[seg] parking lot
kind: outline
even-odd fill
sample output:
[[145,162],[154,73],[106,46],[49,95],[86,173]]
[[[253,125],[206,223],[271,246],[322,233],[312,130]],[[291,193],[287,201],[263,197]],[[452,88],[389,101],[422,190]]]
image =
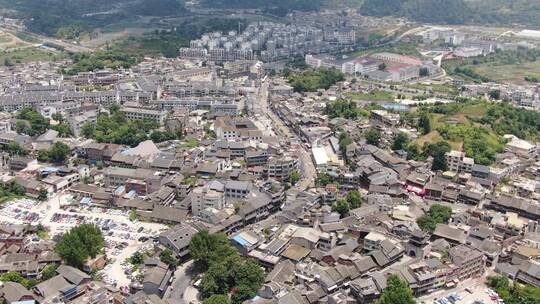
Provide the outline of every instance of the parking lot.
[[489,289],[485,284],[485,277],[480,277],[482,278],[471,279],[460,282],[456,287],[451,289],[438,291],[425,296],[420,297],[418,302],[426,304],[451,304],[455,303],[460,304],[503,304],[504,302],[498,297],[494,291]]
[[149,223],[129,220],[129,212],[124,210],[102,208],[90,205],[80,206],[68,206],[73,200],[71,195],[61,194],[53,196],[45,202],[38,202],[28,199],[20,199],[8,202],[2,205],[0,209],[0,222],[21,224],[30,223],[35,225],[40,224],[49,228],[51,237],[58,234],[63,233],[75,226],[84,223],[92,223],[98,225],[102,230],[105,240],[105,251],[110,262],[101,273],[107,283],[115,284],[119,287],[127,286],[131,281],[129,276],[125,273],[126,267],[121,264],[136,251],[143,250],[152,246],[153,238],[168,227],[157,223]]

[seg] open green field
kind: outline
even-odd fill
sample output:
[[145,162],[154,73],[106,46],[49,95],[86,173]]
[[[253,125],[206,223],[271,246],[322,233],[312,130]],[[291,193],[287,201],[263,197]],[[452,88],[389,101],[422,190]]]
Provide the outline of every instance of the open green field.
[[43,61],[51,61],[63,59],[66,55],[59,53],[43,49],[32,47],[11,51],[0,51],[0,65],[5,65],[6,63],[13,64],[18,64],[30,62]]
[[494,81],[502,83],[521,84],[526,83],[525,76],[536,78],[540,78],[540,49],[531,49],[527,50],[519,49],[516,51],[506,51],[493,53],[486,56],[447,60],[443,61],[442,66],[449,75],[456,75],[466,80],[479,83],[481,82]]
[[523,84],[528,83],[523,79],[527,76],[532,76],[540,79],[540,60],[532,62],[524,62],[519,64],[507,65],[495,65],[489,64],[477,66],[473,68],[474,71],[495,81],[503,83]]
[[[460,110],[455,113],[449,114],[430,113],[432,128],[431,126],[432,131],[425,135],[418,138],[417,142],[421,147],[424,143],[435,142],[444,140],[436,129],[446,124],[470,123],[470,118],[480,118],[486,114],[486,108],[484,104],[468,104],[463,106]],[[453,141],[447,140],[454,150],[461,150],[463,145],[463,141]]]
[[368,93],[352,92],[346,94],[347,97],[353,99],[351,100],[379,101],[394,101],[395,97],[393,93],[385,91],[377,90],[375,90]]

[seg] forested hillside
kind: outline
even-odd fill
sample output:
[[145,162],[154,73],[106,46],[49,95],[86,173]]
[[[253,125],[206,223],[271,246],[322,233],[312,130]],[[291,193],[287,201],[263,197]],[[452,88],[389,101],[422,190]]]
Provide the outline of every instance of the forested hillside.
[[205,8],[234,9],[232,8],[253,9],[260,9],[272,13],[283,15],[292,10],[305,10],[303,11],[318,10],[333,0],[201,0],[200,5]]
[[50,35],[59,35],[71,34],[75,35],[80,32],[97,27],[103,26],[123,20],[127,20],[135,15],[150,16],[163,16],[176,15],[185,11],[183,0],[38,0],[0,0],[0,7],[6,13],[24,19],[27,27],[32,31],[39,33]]
[[474,24],[508,25],[517,23],[532,26],[540,26],[540,1],[532,0],[366,0],[360,9],[362,14],[370,16],[387,16],[392,15],[406,17],[410,18],[419,22],[457,24]]

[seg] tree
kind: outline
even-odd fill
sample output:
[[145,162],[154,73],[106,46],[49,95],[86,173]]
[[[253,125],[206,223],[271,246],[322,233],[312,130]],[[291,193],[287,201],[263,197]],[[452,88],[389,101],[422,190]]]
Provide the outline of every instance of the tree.
[[332,205],[332,211],[335,212],[339,213],[341,217],[343,217],[347,215],[349,211],[349,205],[346,200],[342,199],[338,200]]
[[501,96],[501,94],[500,90],[491,90],[489,93],[489,97],[494,100],[499,100]]
[[5,282],[13,282],[18,283],[26,287],[27,288],[32,288],[36,283],[37,282],[33,280],[29,280],[23,277],[19,272],[12,271],[4,273],[0,277],[0,281]]
[[30,136],[38,136],[46,132],[50,128],[49,120],[42,116],[36,109],[32,108],[24,108],[19,111],[16,118],[20,120],[16,124],[16,129],[18,133],[22,133],[26,134]]
[[98,254],[102,252],[104,244],[104,239],[101,230],[96,225],[90,224],[82,224],[69,230],[56,245],[55,250],[65,261],[69,265],[79,268],[81,268],[85,262],[89,257],[93,258]]
[[372,128],[367,131],[365,136],[366,140],[367,143],[371,145],[378,146],[380,142],[381,136],[380,132],[376,129]]
[[429,76],[429,69],[425,67],[421,67],[423,68],[420,68],[419,72],[419,76],[421,77],[425,77]]
[[431,121],[428,113],[424,112],[422,112],[419,117],[418,124],[418,128],[421,132],[422,134],[426,134],[430,132],[431,132]]
[[3,66],[10,67],[14,65],[10,58],[7,58],[7,56],[4,60],[3,64],[5,65]]
[[536,286],[516,284],[510,286],[508,278],[501,276],[491,276],[487,278],[487,284],[495,290],[499,296],[503,299],[505,303],[514,304],[521,304],[540,303],[540,287]]
[[412,160],[417,160],[421,159],[421,157],[420,148],[418,144],[414,142],[410,142],[406,147],[405,150],[407,153],[407,159]]
[[444,171],[448,170],[446,158],[446,153],[451,151],[451,147],[447,142],[443,141],[438,141],[440,142],[425,144],[423,150],[424,155],[433,157],[432,168],[431,168],[434,172],[439,170]]
[[226,235],[221,233],[210,234],[207,230],[201,230],[192,237],[189,247],[191,256],[205,268],[208,268],[211,263],[224,257],[232,256],[237,254],[236,250],[230,244]]
[[202,277],[200,288],[202,297],[205,301],[222,301],[227,294],[231,293],[233,303],[240,303],[256,295],[258,289],[262,286],[265,276],[264,270],[255,262],[240,256],[236,248],[232,246],[224,234],[211,234],[203,230],[193,236],[189,246],[191,254],[198,264],[204,266],[206,271]]
[[232,303],[241,303],[255,296],[257,292],[260,287],[264,282],[265,277],[265,273],[257,263],[251,260],[247,260],[242,263],[235,269],[233,274],[235,283],[237,287],[236,291],[232,297]]
[[424,231],[429,232],[433,232],[438,224],[444,224],[448,223],[448,222],[451,217],[452,213],[452,208],[438,204],[433,204],[428,212],[417,219],[417,223],[420,228]]
[[12,155],[24,156],[28,155],[28,150],[24,147],[19,144],[20,143],[14,142],[10,142],[12,143],[9,143],[7,148],[8,152]]
[[48,150],[42,149],[40,150],[38,150],[38,154],[37,157],[38,161],[43,162],[50,162],[51,160],[50,152]]
[[408,287],[407,282],[403,281],[397,275],[393,274],[388,277],[387,282],[387,287],[383,291],[380,298],[376,303],[379,304],[414,304],[416,303],[414,299],[412,289]]
[[288,80],[292,85],[295,92],[313,92],[319,89],[327,89],[336,83],[344,80],[344,74],[340,71],[336,69],[321,68],[314,70],[309,70],[304,72],[291,75],[288,76]]
[[290,180],[291,185],[295,185],[300,179],[300,175],[298,171],[299,170],[294,170],[292,173],[291,171]]
[[236,288],[235,289],[233,294],[232,295],[231,299],[233,304],[238,304],[242,303],[247,300],[254,297],[255,296],[257,292],[253,290],[253,289],[246,285],[241,285]]
[[54,143],[49,152],[50,158],[53,162],[58,163],[64,163],[71,152],[71,150],[68,145],[65,144],[61,142],[58,142]]
[[489,276],[487,279],[487,284],[494,289],[501,289],[499,288],[508,289],[509,287],[509,281],[506,277],[502,276]]
[[46,266],[45,266],[41,272],[41,279],[42,281],[47,280],[57,275],[56,271],[58,267],[58,265],[56,264],[50,264]]
[[174,269],[176,268],[178,264],[178,260],[174,257],[174,254],[172,250],[167,248],[160,253],[160,261],[168,265],[170,269]]
[[144,254],[139,251],[133,253],[129,259],[128,260],[130,264],[135,265],[140,265],[144,263]]
[[41,188],[39,189],[38,198],[37,196],[38,201],[43,201],[47,200],[48,196],[48,192],[47,189],[43,188]]
[[352,143],[352,140],[346,132],[341,132],[339,136],[339,147],[342,154],[346,155],[346,147]]
[[65,120],[64,119],[61,113],[55,112],[57,113],[53,113],[51,116],[52,119],[60,123],[61,123]]
[[403,132],[399,132],[394,138],[394,140],[391,147],[393,151],[401,150],[405,149],[409,142],[409,138],[407,134]]
[[384,71],[388,68],[387,67],[386,63],[380,63],[378,67],[378,68],[380,71]]
[[347,195],[346,199],[349,205],[350,209],[355,209],[360,207],[362,203],[362,198],[360,194],[357,190],[352,190],[347,193]]
[[227,296],[222,294],[215,294],[211,296],[203,301],[203,304],[228,304],[229,302],[229,300]]
[[328,174],[324,173],[317,173],[317,177],[315,183],[319,186],[325,186],[333,182],[331,178]]

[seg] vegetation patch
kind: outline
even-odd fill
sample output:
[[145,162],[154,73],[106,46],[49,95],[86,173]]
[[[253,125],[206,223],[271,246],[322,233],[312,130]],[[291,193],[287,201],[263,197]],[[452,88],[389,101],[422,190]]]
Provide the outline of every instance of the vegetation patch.
[[528,80],[540,77],[540,60],[536,59],[540,57],[540,49],[519,49],[515,51],[498,51],[492,54],[485,56],[469,58],[447,60],[442,62],[442,66],[448,74],[460,76],[468,80],[476,82],[496,81],[503,82],[523,83]]
[[327,89],[336,83],[344,80],[344,76],[342,72],[335,69],[319,68],[321,69],[312,69],[299,73],[292,74],[287,77],[289,81],[293,87],[295,92],[313,92],[319,89]]
[[71,67],[64,70],[64,74],[73,75],[83,72],[87,72],[104,69],[105,68],[115,69],[122,68],[128,68],[139,63],[142,59],[142,57],[136,54],[116,51],[98,51],[94,53],[79,53],[72,55],[73,64]]

